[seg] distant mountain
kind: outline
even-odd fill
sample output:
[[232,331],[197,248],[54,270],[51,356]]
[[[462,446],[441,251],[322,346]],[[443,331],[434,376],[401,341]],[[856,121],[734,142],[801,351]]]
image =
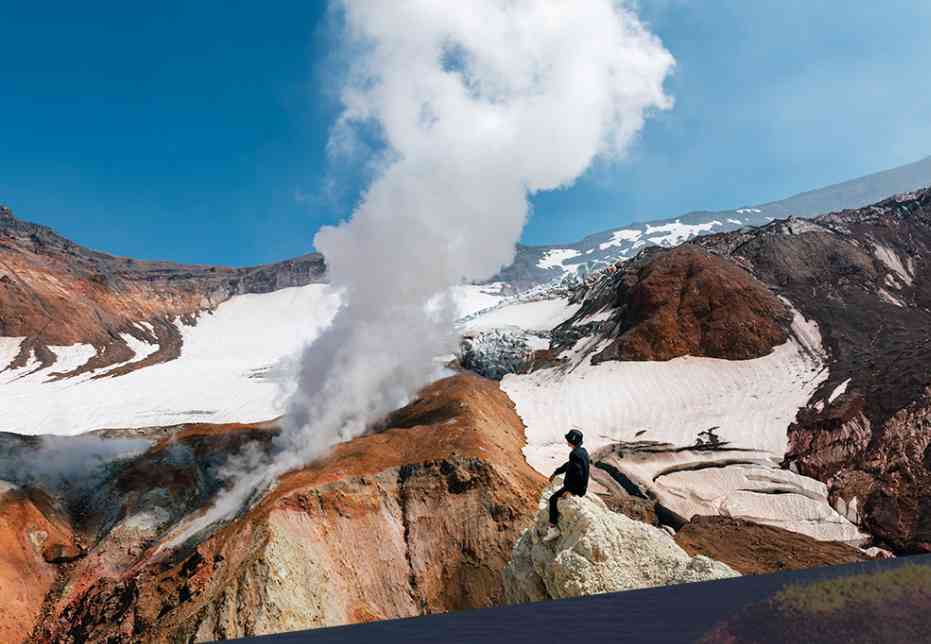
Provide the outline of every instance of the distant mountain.
[[584,274],[611,263],[633,257],[640,248],[647,246],[675,246],[699,235],[731,231],[747,226],[761,226],[773,220],[792,216],[806,218],[841,210],[862,207],[879,201],[891,195],[907,192],[931,185],[931,156],[917,162],[797,195],[778,201],[720,211],[693,211],[674,218],[637,223],[593,234],[575,243],[551,246],[518,246],[514,262],[492,280],[509,283],[515,290],[521,290],[571,274]]
[[[201,313],[212,311],[234,295],[271,292],[287,287],[322,282],[326,270],[322,255],[312,254],[270,265],[238,269],[215,266],[177,264],[170,262],[136,260],[95,251],[71,242],[49,228],[17,219],[5,206],[0,206],[0,339],[17,338],[18,348],[13,356],[0,351],[0,371],[19,368],[44,369],[56,363],[58,356],[52,348],[82,343],[95,348],[84,360],[59,378],[94,372],[96,377],[113,376],[178,357],[181,344],[180,325],[194,326]],[[143,359],[130,345],[134,341],[157,348]]]
[[[598,427],[601,434],[586,442],[595,457],[602,436],[630,441],[638,428],[648,429],[643,438],[685,444],[682,428],[713,427],[722,439],[742,448],[763,447],[783,456],[782,494],[795,473],[824,482],[832,508],[883,546],[899,554],[931,553],[931,214],[931,188],[900,194],[862,208],[849,209],[809,219],[783,218],[758,228],[707,235],[673,249],[652,248],[613,270],[609,268],[572,291],[573,315],[553,329],[547,359],[555,365],[565,356],[567,367],[506,378],[502,382],[527,427],[530,458],[549,425]],[[701,480],[678,466],[666,506],[673,510]],[[650,476],[657,498],[663,500],[664,477]],[[705,372],[690,372],[705,357],[716,359]],[[728,385],[730,369],[741,370],[737,386]],[[617,466],[631,478],[635,474],[628,459]],[[765,523],[762,504],[754,507],[754,520]],[[731,517],[748,507],[742,500],[730,509]],[[766,384],[758,393],[753,387],[757,375]],[[705,498],[725,498],[704,488]],[[783,361],[791,347],[802,350]],[[815,523],[805,519],[800,533]]]
[[[0,587],[17,589],[0,607],[0,642],[199,641],[493,606],[511,601],[600,592],[654,570],[680,547],[749,572],[835,563],[865,557],[848,544],[881,546],[902,554],[931,551],[931,388],[931,189],[808,220],[792,218],[743,227],[776,215],[763,207],[733,211],[741,230],[706,235],[676,248],[667,248],[722,216],[639,225],[594,236],[592,255],[625,249],[632,260],[577,285],[549,286],[525,293],[470,315],[465,332],[515,328],[546,342],[526,341],[532,368],[496,383],[463,373],[435,382],[379,424],[379,431],[336,445],[326,457],[288,472],[228,519],[204,526],[204,511],[220,498],[231,471],[259,467],[292,444],[278,442],[276,422],[244,422],[280,393],[258,367],[295,352],[326,324],[339,301],[325,284],[320,256],[252,270],[137,262],[90,251],[0,209],[0,356],[13,362],[0,378],[0,425],[24,433],[66,433],[76,427],[107,428],[79,437],[0,434]],[[546,520],[545,478],[566,455],[561,436],[569,426],[583,427],[593,466],[588,499],[563,502],[563,544],[578,537],[586,582],[550,586],[520,577],[520,596],[507,586],[538,562],[544,575],[567,570],[538,536]],[[496,288],[468,292],[470,303],[494,302]],[[625,531],[598,531],[606,520]],[[572,518],[581,510],[594,519],[586,523]],[[113,352],[134,354],[114,364]]]

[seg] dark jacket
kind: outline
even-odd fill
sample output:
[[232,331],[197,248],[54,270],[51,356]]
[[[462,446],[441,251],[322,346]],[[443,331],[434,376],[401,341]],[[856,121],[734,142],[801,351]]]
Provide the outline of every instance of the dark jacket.
[[590,460],[587,450],[581,446],[577,446],[570,453],[569,461],[558,468],[553,475],[565,474],[565,477],[563,486],[573,494],[579,496],[584,496],[587,490],[589,478]]

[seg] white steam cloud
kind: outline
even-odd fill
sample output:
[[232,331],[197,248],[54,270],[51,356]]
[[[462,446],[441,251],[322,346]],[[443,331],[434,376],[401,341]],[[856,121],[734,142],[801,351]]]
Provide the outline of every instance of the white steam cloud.
[[471,0],[466,2],[346,0],[340,5],[350,65],[341,96],[344,108],[331,136],[331,148],[351,147],[360,132],[384,141],[378,173],[348,222],[319,230],[314,243],[327,259],[332,284],[343,292],[343,305],[330,328],[303,352],[297,390],[290,402],[275,463],[239,480],[205,517],[206,524],[238,509],[256,486],[323,454],[333,443],[360,435],[369,424],[403,403],[435,375],[435,355],[450,351],[452,308],[444,295],[455,283],[489,278],[510,261],[528,214],[528,195],[569,186],[598,158],[622,156],[651,110],[672,106],[662,86],[675,61],[630,9],[614,1]]

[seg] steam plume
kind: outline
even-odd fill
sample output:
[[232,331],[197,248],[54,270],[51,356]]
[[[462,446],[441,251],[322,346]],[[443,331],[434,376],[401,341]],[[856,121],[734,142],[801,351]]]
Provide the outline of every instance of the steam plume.
[[261,482],[322,455],[333,443],[359,435],[370,422],[403,403],[435,374],[434,356],[450,349],[451,307],[443,294],[460,281],[488,279],[511,260],[528,213],[528,195],[569,186],[600,156],[622,156],[650,110],[672,105],[662,86],[675,61],[629,9],[614,1],[473,0],[466,2],[345,0],[340,6],[351,63],[342,93],[343,111],[330,137],[333,150],[357,149],[358,132],[375,133],[385,144],[378,158],[382,169],[347,222],[319,230],[314,243],[327,259],[332,285],[342,290],[344,303],[330,328],[303,352],[296,392],[291,398],[275,464],[238,482],[213,512],[230,512]]

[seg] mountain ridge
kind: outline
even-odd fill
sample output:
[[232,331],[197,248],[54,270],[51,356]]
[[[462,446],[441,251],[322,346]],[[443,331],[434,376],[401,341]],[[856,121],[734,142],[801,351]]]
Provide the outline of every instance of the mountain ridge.
[[[271,292],[291,286],[300,286],[324,280],[326,268],[322,255],[310,254],[273,264],[238,269],[205,265],[188,265],[162,261],[145,261],[111,255],[76,244],[48,227],[17,219],[7,207],[0,206],[0,337],[23,338],[15,356],[0,369],[15,369],[35,365],[44,370],[57,362],[57,354],[49,347],[91,344],[96,352],[81,365],[52,377],[69,377],[95,371],[95,377],[113,376],[173,359],[179,355],[182,340],[178,325],[195,325],[199,317],[235,295]],[[157,347],[144,356],[130,346],[135,342],[139,345]]]
[[725,210],[697,210],[669,218],[643,220],[589,234],[577,241],[563,244],[539,245],[518,244],[514,261],[491,280],[508,282],[520,290],[570,274],[585,274],[616,261],[633,257],[634,251],[646,245],[672,246],[703,234],[726,232],[746,226],[759,226],[774,220],[793,216],[807,218],[852,208],[860,208],[880,201],[892,195],[905,193],[931,185],[931,155],[915,162],[796,194],[779,200]]

